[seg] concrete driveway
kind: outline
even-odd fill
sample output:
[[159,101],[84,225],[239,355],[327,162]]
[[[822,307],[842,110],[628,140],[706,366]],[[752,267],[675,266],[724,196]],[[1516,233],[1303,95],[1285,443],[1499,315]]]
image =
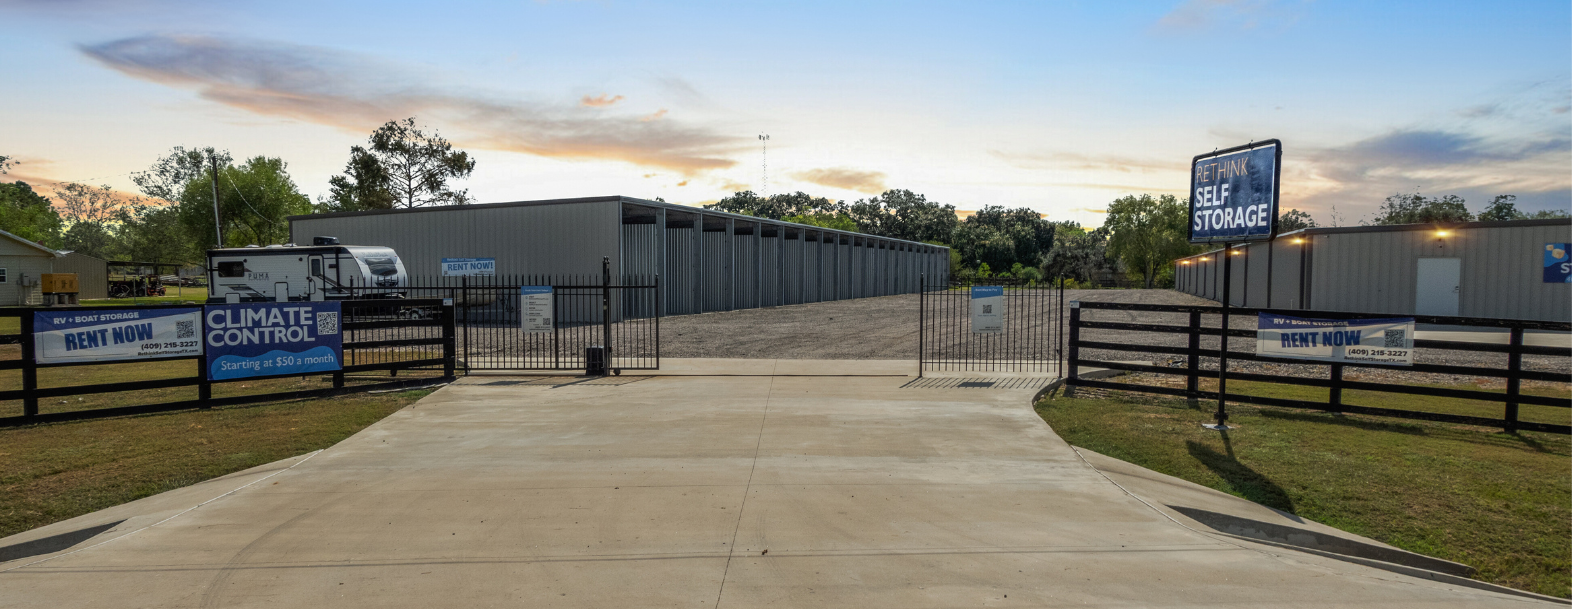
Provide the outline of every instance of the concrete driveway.
[[1538,602],[1208,533],[1183,524],[1131,496],[1083,460],[1034,414],[1027,403],[1041,383],[1010,381],[1005,389],[961,388],[956,380],[825,376],[628,376],[605,379],[471,377],[447,387],[328,450],[121,506],[0,541],[1,546],[120,520],[113,528],[63,551],[0,563],[0,607],[788,607],[1286,606],[1519,607]]

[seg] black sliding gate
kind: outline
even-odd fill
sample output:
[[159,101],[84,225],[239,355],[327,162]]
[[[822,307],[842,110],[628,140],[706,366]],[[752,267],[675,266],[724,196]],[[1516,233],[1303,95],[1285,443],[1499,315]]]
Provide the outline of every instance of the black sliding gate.
[[[586,349],[603,346],[608,347],[608,368],[612,371],[660,369],[659,329],[661,306],[658,276],[625,276],[614,285],[609,274],[572,276],[554,275],[504,275],[481,277],[413,277],[400,289],[412,298],[449,298],[455,303],[458,365],[465,370],[586,370]],[[552,308],[549,331],[527,331],[523,287],[551,287]],[[375,288],[352,287],[356,290],[370,290]]]
[[[1001,280],[980,280],[975,282],[932,285],[924,282],[920,294],[919,353],[920,373],[942,371],[1015,372],[1061,376],[1063,368],[1065,319],[1063,314],[1064,298],[1062,281],[1032,282]],[[997,332],[978,332],[972,325],[973,288],[984,287],[1002,287],[1002,323]]]

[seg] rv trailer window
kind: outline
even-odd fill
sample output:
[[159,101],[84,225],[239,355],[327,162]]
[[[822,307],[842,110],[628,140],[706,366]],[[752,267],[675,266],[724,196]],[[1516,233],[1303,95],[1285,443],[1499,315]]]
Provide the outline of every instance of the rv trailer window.
[[367,258],[365,261],[371,273],[380,276],[388,276],[398,274],[395,258]]
[[310,275],[319,277],[323,275],[322,260],[318,258],[313,258],[310,262]]
[[245,269],[243,261],[226,261],[224,262],[219,262],[217,266],[218,277],[245,277]]

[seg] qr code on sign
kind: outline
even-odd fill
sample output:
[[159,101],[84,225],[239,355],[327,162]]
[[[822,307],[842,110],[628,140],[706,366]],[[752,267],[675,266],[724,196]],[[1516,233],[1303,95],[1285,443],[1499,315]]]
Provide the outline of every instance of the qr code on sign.
[[991,305],[982,305],[982,314],[992,314],[992,310],[993,306]]
[[1387,329],[1384,334],[1384,348],[1408,348],[1407,340],[1406,329]]
[[185,321],[177,321],[177,339],[193,338],[196,334],[194,324],[195,322],[191,320]]
[[316,315],[318,335],[335,335],[339,333],[338,316],[338,312],[321,312]]

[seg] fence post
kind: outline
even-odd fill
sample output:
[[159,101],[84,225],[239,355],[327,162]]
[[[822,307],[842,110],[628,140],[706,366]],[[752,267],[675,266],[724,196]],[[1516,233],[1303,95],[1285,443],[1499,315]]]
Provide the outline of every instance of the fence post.
[[1519,417],[1519,397],[1521,393],[1521,385],[1522,351],[1524,336],[1524,330],[1520,327],[1515,327],[1510,330],[1507,385],[1506,389],[1507,397],[1505,412],[1505,421],[1504,430],[1509,433],[1516,431]]
[[1065,376],[1066,387],[1074,385],[1078,377],[1078,369],[1081,310],[1079,301],[1070,301],[1070,313],[1068,353],[1068,372]]
[[1200,347],[1201,311],[1190,311],[1189,318],[1189,329],[1187,349],[1187,366],[1186,389],[1193,402],[1199,397],[1199,363],[1201,352]]
[[1341,413],[1342,399],[1344,365],[1339,363],[1334,363],[1330,365],[1330,379],[1331,383],[1329,391],[1329,402],[1330,410],[1335,413]]
[[450,379],[455,378],[456,356],[456,346],[455,315],[457,307],[457,300],[452,300],[450,305],[446,306],[442,312],[443,316],[443,324],[442,328],[444,356],[444,377]]
[[[197,373],[199,394],[198,399],[202,404],[201,408],[206,409],[212,407],[208,403],[212,398],[212,385],[210,381],[210,371],[207,365],[205,354],[197,357],[196,361],[198,369]],[[205,331],[198,336],[206,336]]]
[[34,336],[35,328],[35,312],[24,308],[20,317],[22,338],[22,376],[24,394],[23,403],[23,416],[32,417],[38,415],[37,380],[36,353]]
[[610,303],[610,293],[611,277],[609,263],[609,257],[603,257],[603,266],[601,298],[603,324],[602,322],[603,346],[607,369],[612,368],[613,358],[611,340]]
[[[462,310],[463,318],[463,333],[466,361],[464,368],[467,374],[470,368],[469,364],[470,340],[470,332],[468,320],[469,314],[469,307],[465,306],[460,307],[460,300],[456,297],[454,301],[455,310]],[[470,289],[468,285],[468,275],[460,277],[462,281],[460,293],[463,299],[463,303],[467,304],[469,299]],[[455,348],[454,359],[458,356]]]
[[927,295],[926,274],[921,274],[919,284],[919,378],[923,378],[925,355],[924,347],[925,345],[926,321],[926,303]]

